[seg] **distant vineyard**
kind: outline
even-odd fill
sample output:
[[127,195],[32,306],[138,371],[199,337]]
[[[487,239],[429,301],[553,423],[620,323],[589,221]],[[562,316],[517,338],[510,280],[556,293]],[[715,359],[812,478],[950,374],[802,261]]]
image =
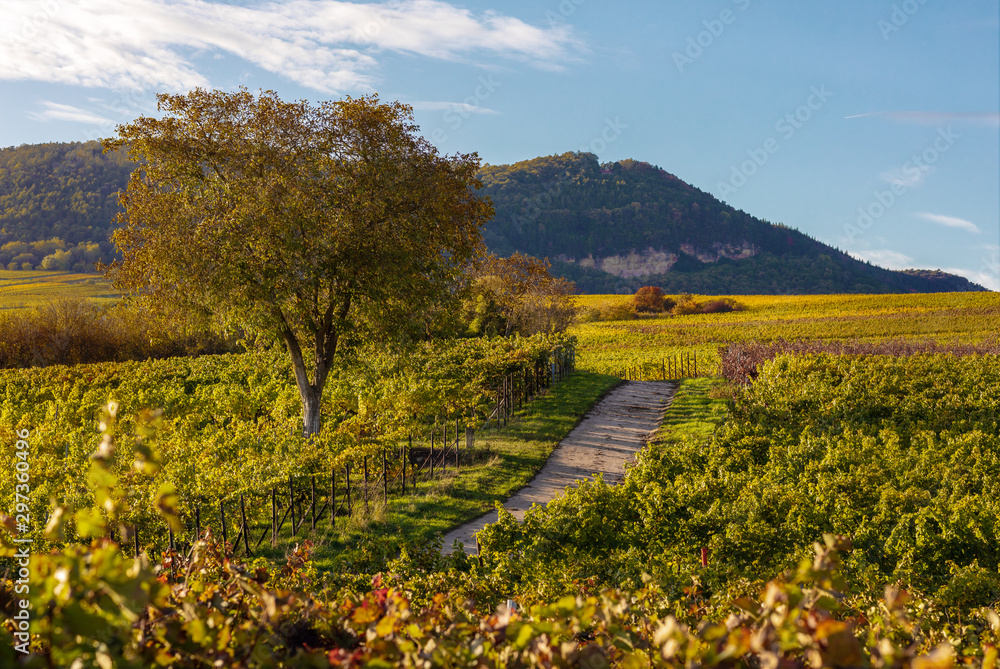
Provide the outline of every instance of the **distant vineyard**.
[[[736,296],[732,298],[746,306],[745,311],[680,316],[664,315],[577,324],[570,330],[579,340],[578,366],[589,371],[614,374],[628,368],[639,368],[645,378],[655,378],[665,359],[697,353],[700,372],[719,374],[719,348],[733,343],[750,342],[768,343],[781,340],[846,341],[872,342],[904,338],[911,341],[932,341],[942,344],[978,344],[997,335],[996,323],[1000,322],[1000,293],[952,293],[913,295]],[[592,309],[602,304],[614,305],[628,302],[630,296],[580,296],[576,302],[584,309]],[[719,298],[694,296],[701,301]]]

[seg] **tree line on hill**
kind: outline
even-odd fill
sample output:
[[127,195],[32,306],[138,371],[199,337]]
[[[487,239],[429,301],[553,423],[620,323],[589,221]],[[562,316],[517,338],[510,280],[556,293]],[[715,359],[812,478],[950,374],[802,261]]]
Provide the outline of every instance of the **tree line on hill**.
[[117,192],[122,190],[135,166],[123,152],[104,152],[97,141],[82,143],[51,143],[0,148],[0,260],[8,269],[25,269],[25,263],[38,270],[48,257],[46,269],[77,269],[82,262],[90,272],[97,260],[111,260],[114,246],[108,241],[119,210]]
[[113,256],[113,245],[109,242],[101,243],[90,241],[81,241],[72,246],[59,238],[31,242],[10,241],[0,245],[0,268],[11,270],[34,270],[57,271],[94,272],[97,263]]
[[[891,271],[854,258],[793,229],[753,217],[722,202],[654,165],[632,159],[602,164],[594,154],[577,152],[538,158],[509,165],[485,165],[478,173],[483,185],[480,193],[493,201],[495,214],[482,233],[489,250],[505,258],[516,252],[550,260],[553,274],[571,281],[584,293],[631,293],[644,285],[658,285],[668,292],[711,294],[788,294],[922,292],[983,290],[964,278],[942,272],[921,270]],[[0,268],[93,271],[95,261],[108,263],[117,256],[109,238],[120,210],[117,197],[135,166],[122,151],[103,152],[99,142],[27,145],[0,149]],[[651,248],[676,254],[676,261],[667,271],[624,277],[580,264],[580,259],[640,254]],[[715,255],[723,248],[752,250],[751,256],[706,262],[686,251]]]
[[[942,272],[916,270],[892,271],[863,262],[789,227],[764,221],[734,208],[650,163],[629,160],[600,164],[596,155],[579,152],[533,159],[510,165],[486,165],[480,172],[484,192],[494,202],[495,216],[483,232],[489,248],[502,255],[518,252],[553,259],[553,272],[575,282],[584,293],[631,293],[645,285],[658,285],[668,292],[690,292],[704,294],[787,294],[929,292],[984,290],[964,278]],[[674,254],[677,260],[666,272],[653,271],[639,276],[621,276],[580,264],[580,259],[641,254],[650,249]],[[717,261],[705,262],[706,255],[719,257]],[[737,257],[748,250],[750,257]]]

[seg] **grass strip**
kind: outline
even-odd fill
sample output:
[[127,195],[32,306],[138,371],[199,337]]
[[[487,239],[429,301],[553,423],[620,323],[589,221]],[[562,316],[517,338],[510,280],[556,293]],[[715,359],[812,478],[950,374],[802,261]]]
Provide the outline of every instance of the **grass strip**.
[[727,400],[723,391],[726,385],[725,381],[718,378],[707,377],[682,380],[680,385],[658,431],[651,441],[655,443],[673,443],[680,442],[689,437],[701,441],[710,439],[720,424],[725,420],[727,413]]

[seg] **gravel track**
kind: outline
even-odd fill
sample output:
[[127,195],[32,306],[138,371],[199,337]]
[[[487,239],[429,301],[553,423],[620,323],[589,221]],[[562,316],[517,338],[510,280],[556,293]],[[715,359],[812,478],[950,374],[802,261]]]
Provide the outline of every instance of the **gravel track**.
[[[633,460],[636,452],[641,450],[659,427],[676,391],[677,383],[629,381],[620,385],[595,406],[553,452],[542,470],[530,483],[504,502],[503,506],[519,520],[523,520],[525,512],[534,504],[544,505],[558,495],[568,486],[601,473],[608,484],[617,484],[624,479],[625,462]],[[444,551],[450,554],[455,540],[460,541],[467,553],[477,554],[475,534],[489,523],[497,522],[498,512],[494,510],[444,536]]]

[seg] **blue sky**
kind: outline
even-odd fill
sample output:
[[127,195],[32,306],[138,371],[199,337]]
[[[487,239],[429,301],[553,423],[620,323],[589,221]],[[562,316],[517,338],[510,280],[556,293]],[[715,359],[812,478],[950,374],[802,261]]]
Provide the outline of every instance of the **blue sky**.
[[612,2],[608,0],[510,0],[506,2],[417,0],[370,3],[323,0],[260,2],[207,0],[0,0],[0,146],[49,141],[78,141],[113,135],[115,124],[155,112],[155,92],[183,92],[193,87],[273,89],[285,98],[316,100],[375,92],[411,104],[423,133],[445,153],[477,151],[486,163],[505,163],[574,150],[594,151],[604,161],[632,158],[651,162],[748,213],[790,226],[884,267],[945,268],[1000,291],[1000,12],[994,0],[840,0],[833,2],[742,0]]

